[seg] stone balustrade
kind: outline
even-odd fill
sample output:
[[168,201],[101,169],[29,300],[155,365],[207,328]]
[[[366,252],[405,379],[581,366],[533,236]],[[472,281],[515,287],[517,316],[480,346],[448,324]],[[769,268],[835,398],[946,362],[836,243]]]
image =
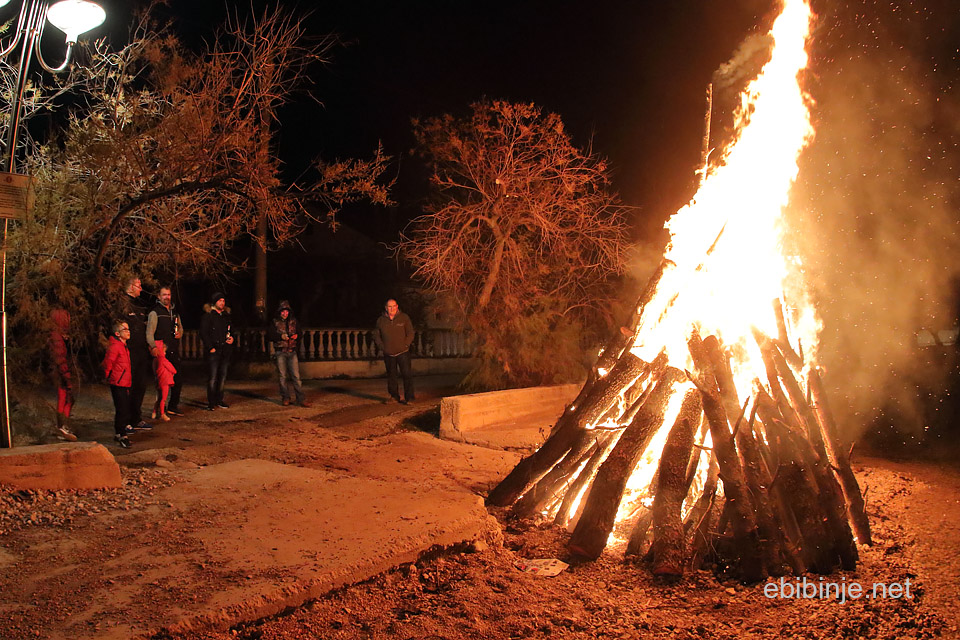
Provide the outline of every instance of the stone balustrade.
[[[383,357],[373,338],[373,329],[339,328],[307,328],[300,331],[300,361],[376,360]],[[416,332],[411,351],[414,358],[446,358],[469,357],[473,355],[472,347],[464,335],[451,330],[441,329],[430,329]],[[245,329],[234,332],[234,356],[250,361],[265,360],[273,355],[273,344],[267,337],[267,329]],[[198,331],[184,331],[180,344],[181,358],[185,360],[203,359],[203,349]]]

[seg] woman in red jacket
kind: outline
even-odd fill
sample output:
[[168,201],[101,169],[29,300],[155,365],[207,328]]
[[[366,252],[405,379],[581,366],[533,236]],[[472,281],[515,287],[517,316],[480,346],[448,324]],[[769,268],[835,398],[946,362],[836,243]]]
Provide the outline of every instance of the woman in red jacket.
[[130,353],[126,343],[130,336],[130,330],[128,324],[124,321],[118,321],[113,325],[114,335],[110,337],[106,354],[103,364],[105,378],[110,387],[115,410],[115,418],[114,423],[116,443],[123,448],[129,448],[131,444],[126,434],[133,433],[133,428],[128,425],[130,414],[130,391],[132,379]]

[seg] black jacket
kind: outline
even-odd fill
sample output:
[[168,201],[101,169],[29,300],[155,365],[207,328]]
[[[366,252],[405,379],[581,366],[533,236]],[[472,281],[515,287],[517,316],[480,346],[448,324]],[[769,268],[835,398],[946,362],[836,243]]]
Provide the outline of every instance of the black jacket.
[[120,317],[128,324],[130,331],[130,338],[126,341],[132,357],[149,356],[149,350],[146,338],[146,328],[147,306],[142,298],[135,298],[125,293],[121,296],[120,309]]
[[215,309],[211,309],[211,311],[203,316],[201,321],[200,334],[204,347],[205,353],[209,354],[210,350],[215,348],[218,352],[232,345],[227,345],[226,340],[231,328],[229,315],[226,311],[219,313]]
[[[167,348],[168,357],[177,353],[179,340],[175,336],[176,328],[179,323],[179,316],[175,311],[172,301],[169,309],[157,301],[147,317],[147,341],[149,347],[153,347],[153,341],[161,340]],[[151,327],[153,329],[152,336],[150,331]]]

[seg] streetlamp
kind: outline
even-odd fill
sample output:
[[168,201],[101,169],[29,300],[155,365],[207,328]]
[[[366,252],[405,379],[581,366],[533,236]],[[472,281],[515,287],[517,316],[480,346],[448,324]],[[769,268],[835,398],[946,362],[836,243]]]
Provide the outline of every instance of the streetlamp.
[[[10,101],[10,113],[6,139],[6,161],[3,168],[9,174],[16,174],[15,155],[22,100],[30,65],[34,54],[44,70],[53,73],[61,73],[69,67],[74,47],[79,35],[102,24],[106,16],[105,11],[98,4],[85,0],[62,0],[51,5],[50,0],[23,0],[15,32],[8,46],[0,46],[0,59],[5,59],[22,44],[15,88]],[[9,218],[4,216],[2,254],[0,258],[0,412],[0,446],[9,448],[13,445],[9,415],[7,360],[7,318],[5,302],[7,237]],[[47,21],[65,34],[66,50],[63,62],[57,67],[50,66],[43,58],[40,43],[44,27]],[[8,4],[10,0],[0,0],[0,9]]]

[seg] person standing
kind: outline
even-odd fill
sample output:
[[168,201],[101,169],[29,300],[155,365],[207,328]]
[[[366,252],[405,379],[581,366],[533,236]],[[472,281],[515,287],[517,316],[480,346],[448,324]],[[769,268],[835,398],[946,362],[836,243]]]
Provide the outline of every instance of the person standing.
[[153,416],[164,421],[170,420],[166,410],[166,405],[171,387],[173,386],[177,370],[167,358],[165,343],[158,339],[155,343],[155,374],[157,383],[158,397],[154,406]]
[[49,348],[53,378],[57,386],[57,434],[61,439],[72,442],[77,441],[77,437],[69,427],[69,421],[74,400],[73,379],[71,368],[71,356],[69,332],[70,314],[66,310],[57,308],[51,311],[50,318],[51,326],[49,338]]
[[115,410],[114,428],[115,432],[114,440],[121,448],[129,448],[131,444],[127,436],[133,429],[127,421],[132,414],[130,406],[130,392],[132,381],[132,369],[130,351],[127,345],[131,332],[127,323],[123,321],[117,321],[113,326],[113,335],[109,338],[107,351],[103,364],[104,376],[111,389],[111,394]]
[[142,288],[140,277],[132,276],[127,281],[124,294],[121,299],[121,316],[128,326],[130,333],[125,343],[129,350],[131,366],[131,382],[129,396],[130,424],[136,429],[145,430],[152,429],[151,425],[143,421],[141,408],[148,383],[152,378],[152,360],[146,337],[146,306],[141,298]]
[[[166,286],[160,288],[157,302],[147,316],[146,331],[146,340],[153,356],[157,357],[157,342],[162,342],[166,348],[166,358],[175,370],[179,372],[181,368],[179,342],[182,335],[182,326],[179,315],[175,311],[171,288]],[[169,396],[165,402],[166,414],[177,416],[182,416],[179,403],[182,384],[181,374],[177,373],[169,392]],[[158,381],[158,401],[160,389]]]
[[270,327],[278,373],[281,400],[284,407],[292,403],[287,383],[292,383],[294,390],[297,404],[302,407],[310,407],[304,397],[299,370],[298,354],[299,336],[298,323],[287,300],[280,302],[277,313]]
[[[387,376],[387,387],[390,398],[386,402],[399,402],[404,405],[415,400],[411,368],[411,358],[409,350],[414,340],[414,330],[409,316],[400,310],[396,300],[391,299],[386,302],[384,313],[378,318],[373,334],[375,342],[382,352]],[[399,395],[397,373],[398,367],[404,383],[404,396],[402,400]]]
[[201,321],[200,334],[204,348],[208,371],[207,395],[208,403],[207,410],[213,411],[216,407],[229,408],[223,397],[223,390],[228,369],[230,354],[234,340],[231,334],[230,318],[226,310],[226,302],[224,294],[217,292],[211,298],[212,307],[208,313],[204,315]]

